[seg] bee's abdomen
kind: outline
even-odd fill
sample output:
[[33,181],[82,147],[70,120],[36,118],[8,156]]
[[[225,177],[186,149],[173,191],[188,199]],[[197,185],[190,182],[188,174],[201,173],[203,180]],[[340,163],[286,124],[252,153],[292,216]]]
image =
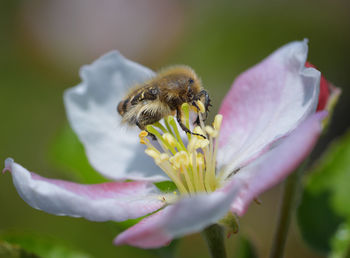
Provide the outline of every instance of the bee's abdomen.
[[129,102],[129,99],[125,99],[125,100],[120,101],[117,107],[117,110],[120,115],[123,116],[127,110],[127,106]]

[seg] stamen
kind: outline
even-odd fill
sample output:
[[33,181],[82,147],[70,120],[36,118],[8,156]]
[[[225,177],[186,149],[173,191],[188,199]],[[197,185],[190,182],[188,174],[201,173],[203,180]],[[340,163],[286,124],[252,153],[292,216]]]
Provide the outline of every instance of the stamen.
[[155,135],[159,142],[165,145],[165,147],[171,151],[173,155],[174,154],[176,153],[176,151],[173,146],[172,146],[167,142],[166,142],[160,134],[153,126],[149,125],[146,126],[147,131],[148,131],[154,135]]
[[[207,136],[201,128],[200,126],[196,126],[194,129],[194,131],[197,135],[198,134],[202,135]],[[204,138],[198,135],[195,137],[202,139]]]
[[199,112],[204,113],[206,112],[205,106],[202,101],[198,100],[196,102],[197,107],[198,105],[199,111]]
[[171,146],[173,147],[177,147],[178,143],[179,144],[176,140],[171,134],[167,132],[168,133],[164,133],[162,137],[164,140],[165,141]]
[[157,159],[159,157],[160,153],[157,151],[153,149],[149,149],[149,148],[145,150],[145,152],[146,154],[154,159]]
[[219,131],[221,129],[222,119],[223,121],[223,116],[221,114],[217,114],[214,119],[213,126],[215,130]]
[[194,152],[197,148],[196,149],[197,144],[197,140],[198,141],[196,137],[192,137],[191,140],[190,140],[188,145],[187,148],[189,152]]
[[143,131],[145,130],[141,131],[139,134],[139,137],[142,138],[146,137],[148,135],[147,131]]
[[[155,163],[163,170],[176,185],[180,194],[192,194],[195,192],[213,192],[220,184],[219,179],[216,175],[216,154],[218,146],[218,138],[220,129],[222,122],[222,115],[216,115],[212,126],[205,126],[203,120],[201,112],[205,112],[205,108],[202,102],[195,103],[200,109],[198,113],[200,124],[193,129],[193,132],[199,135],[193,135],[187,134],[189,140],[186,147],[179,132],[178,126],[173,116],[169,116],[164,119],[165,126],[158,122],[153,125],[146,126],[147,131],[141,131],[139,135],[141,143],[147,146],[145,153],[154,159]],[[190,106],[186,103],[182,108],[184,123],[190,130],[189,115],[189,110]],[[162,149],[154,147],[147,136],[152,133],[157,139]],[[168,193],[166,203],[170,197],[176,195],[176,192],[172,194]],[[206,139],[201,136],[202,134]]]
[[[185,122],[185,126],[189,129],[190,129],[189,124],[189,111],[190,107],[189,107],[188,103],[183,103],[181,107],[183,113],[183,117]],[[189,133],[187,133],[188,140],[192,139],[191,138],[191,134]]]
[[175,169],[179,169],[183,166],[185,168],[187,168],[189,165],[189,158],[187,152],[183,151],[181,151],[177,153],[172,158],[171,156],[169,160],[171,164],[172,164]]
[[210,126],[205,126],[205,130],[207,133],[209,135],[213,138],[217,137],[218,133],[216,129],[215,131],[214,128]]
[[166,162],[164,162],[159,165],[162,170],[166,173],[175,184],[177,187],[181,194],[187,194],[188,192],[186,188],[182,182],[181,178],[179,177],[174,169],[168,161]]
[[195,151],[200,148],[202,149],[206,148],[209,144],[209,141],[206,139],[201,138],[203,137],[198,138],[196,137],[192,137],[189,143],[187,148],[189,152],[191,152]]
[[158,165],[165,161],[169,160],[169,155],[165,153],[161,153],[155,149],[154,149],[149,148],[145,150],[145,152],[146,154],[154,159],[157,165]]
[[187,148],[184,146],[184,144],[181,137],[176,123],[173,117],[172,116],[168,116],[168,122],[172,127],[174,130],[176,138],[180,144],[183,151],[184,150]]
[[182,172],[185,178],[188,188],[190,193],[194,193],[194,188],[192,182],[192,180],[190,178],[189,173],[185,173],[188,172],[185,166],[185,165],[182,164],[181,168],[181,172]]
[[149,142],[147,138],[145,138],[148,134],[147,132],[143,130],[144,131],[142,131],[139,133],[140,143],[146,145],[147,145],[147,141]]
[[164,118],[164,122],[168,132],[173,135],[174,135],[172,130],[168,122],[168,118]]
[[162,130],[163,133],[167,133],[168,131],[167,130],[161,123],[157,122],[153,124],[155,126]]

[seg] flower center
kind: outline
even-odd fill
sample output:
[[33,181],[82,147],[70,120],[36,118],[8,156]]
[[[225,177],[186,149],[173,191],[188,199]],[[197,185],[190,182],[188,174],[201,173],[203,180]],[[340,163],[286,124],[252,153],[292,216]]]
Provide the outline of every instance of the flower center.
[[[200,124],[193,129],[193,132],[200,135],[192,135],[187,132],[187,140],[185,143],[181,137],[178,127],[173,116],[164,117],[164,125],[158,122],[152,125],[147,126],[147,131],[142,131],[139,135],[141,143],[147,146],[145,153],[154,159],[155,163],[164,171],[175,184],[178,190],[182,194],[191,194],[197,192],[211,192],[220,187],[219,182],[216,176],[216,156],[218,145],[218,140],[222,119],[222,115],[216,115],[212,126],[204,125],[202,114],[205,110],[202,102],[198,101],[197,104],[200,110],[198,113]],[[189,112],[190,106],[186,103],[181,106],[183,115],[182,119],[187,128],[190,128]],[[147,137],[150,133],[155,136],[160,147],[156,148]]]

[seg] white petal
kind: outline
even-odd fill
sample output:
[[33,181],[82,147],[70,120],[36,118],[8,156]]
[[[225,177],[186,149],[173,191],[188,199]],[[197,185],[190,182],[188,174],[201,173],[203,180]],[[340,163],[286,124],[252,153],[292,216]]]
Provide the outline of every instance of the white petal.
[[109,220],[120,221],[141,217],[161,208],[164,204],[158,197],[159,193],[158,189],[150,183],[144,182],[114,182],[91,185],[84,185],[60,180],[44,178],[34,173],[30,172],[17,163],[14,163],[12,159],[5,160],[5,167],[4,171],[8,170],[12,173],[13,182],[19,194],[24,201],[34,208],[56,215],[65,215],[75,217],[83,217],[89,220],[96,221],[105,221]]
[[82,83],[74,87],[67,90],[64,95],[66,110],[70,124],[83,144],[88,158],[93,167],[99,172],[108,178],[120,180],[124,179],[161,181],[167,178],[154,163],[153,160],[144,154],[144,147],[139,142],[138,134],[139,130],[135,128],[129,128],[121,125],[121,118],[116,109],[119,102],[133,85],[140,83],[150,78],[154,73],[150,70],[121,56],[118,52],[114,51],[103,56],[90,65],[84,66],[81,70]]
[[315,112],[318,101],[320,78],[320,72],[313,68],[305,68],[304,65],[307,57],[308,47],[306,41],[288,43],[276,51],[264,60],[238,77],[224,100],[220,112],[224,115],[220,139],[220,148],[218,154],[218,164],[225,169],[227,175],[237,168],[243,166],[258,156],[273,143],[293,130],[311,114]]

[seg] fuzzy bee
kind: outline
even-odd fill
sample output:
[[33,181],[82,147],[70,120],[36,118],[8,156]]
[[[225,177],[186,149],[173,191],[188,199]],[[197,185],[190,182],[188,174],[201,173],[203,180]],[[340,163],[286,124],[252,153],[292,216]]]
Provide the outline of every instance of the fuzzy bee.
[[[210,104],[210,99],[208,93],[202,86],[200,80],[194,71],[190,67],[184,66],[175,66],[163,70],[153,78],[140,85],[136,85],[118,105],[117,110],[122,117],[122,122],[132,125],[137,125],[141,130],[145,130],[146,126],[157,122],[163,118],[172,115],[176,115],[179,126],[187,133],[197,135],[184,125],[181,119],[181,104],[186,103],[195,107],[199,110],[196,101],[201,100],[204,104],[206,112],[205,117],[206,118]],[[199,124],[199,116],[194,123]]]

